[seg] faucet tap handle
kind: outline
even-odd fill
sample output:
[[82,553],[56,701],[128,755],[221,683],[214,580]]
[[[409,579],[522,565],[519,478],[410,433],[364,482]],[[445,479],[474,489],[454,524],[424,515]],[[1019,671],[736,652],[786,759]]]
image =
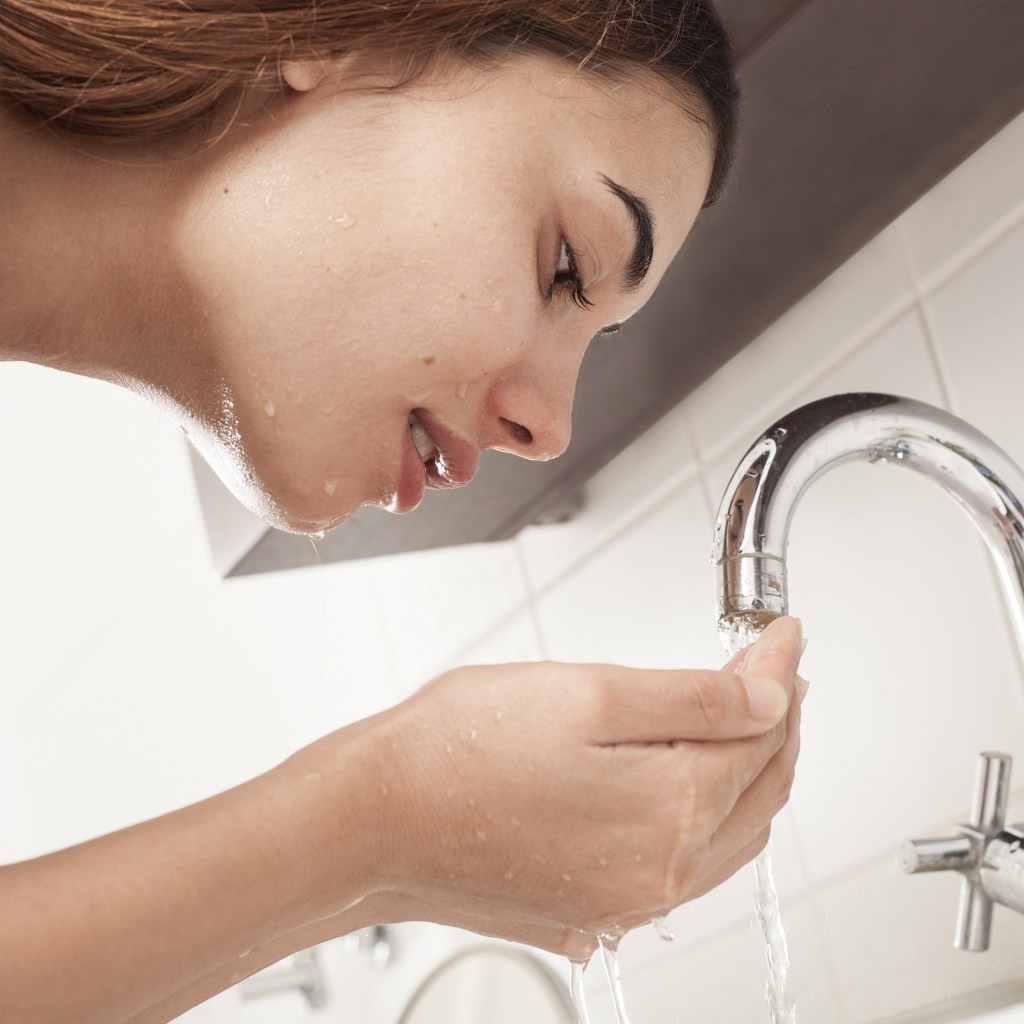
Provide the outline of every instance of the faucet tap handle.
[[980,755],[977,771],[970,829],[962,830],[970,837],[977,854],[977,859],[963,878],[953,948],[974,952],[988,950],[991,931],[993,901],[985,889],[978,869],[984,857],[988,842],[1002,830],[1006,814],[1012,758],[1006,754],[985,752]]
[[983,752],[980,757],[977,769],[974,798],[970,826],[988,837],[999,832],[1004,824],[1007,808],[1010,775],[1012,764],[1012,757],[1006,753]]
[[954,942],[956,950],[983,951],[989,947],[993,902],[981,875],[988,848],[992,841],[1005,835],[1007,851],[1016,852],[1011,841],[1017,837],[1004,830],[1012,758],[1006,754],[986,752],[981,754],[977,770],[970,824],[959,826],[959,835],[948,839],[908,840],[900,844],[897,855],[899,867],[908,874],[956,869],[963,876]]
[[906,840],[901,843],[897,852],[898,866],[906,873],[921,873],[948,870],[968,870],[974,866],[977,858],[975,846],[967,836],[961,835],[956,837],[945,839]]

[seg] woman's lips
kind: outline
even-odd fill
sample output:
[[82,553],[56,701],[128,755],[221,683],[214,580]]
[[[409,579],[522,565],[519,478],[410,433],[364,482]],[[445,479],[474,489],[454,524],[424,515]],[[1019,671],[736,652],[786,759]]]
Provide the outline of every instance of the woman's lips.
[[427,486],[435,489],[460,487],[470,482],[477,471],[481,450],[449,429],[426,410],[416,409],[413,414],[425,430],[436,447],[436,454],[426,462]]
[[[420,504],[426,488],[443,489],[465,486],[475,474],[479,462],[480,450],[455,434],[425,411],[418,409],[413,411],[403,436],[402,453],[396,490],[388,509],[399,514],[410,512]],[[425,461],[417,445],[417,439],[421,448],[428,450],[431,446],[435,452]],[[424,437],[422,431],[426,432],[430,445]]]

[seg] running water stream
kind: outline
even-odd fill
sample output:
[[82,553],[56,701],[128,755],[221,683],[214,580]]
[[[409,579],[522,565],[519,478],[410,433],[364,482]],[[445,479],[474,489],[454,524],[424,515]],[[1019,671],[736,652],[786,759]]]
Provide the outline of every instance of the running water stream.
[[[774,877],[771,841],[754,861],[756,884],[754,900],[757,914],[765,941],[768,970],[766,993],[772,1024],[796,1024],[796,1005],[788,986],[790,961]],[[742,618],[720,623],[719,636],[727,655],[731,658],[756,640],[768,623],[762,620],[754,621]]]

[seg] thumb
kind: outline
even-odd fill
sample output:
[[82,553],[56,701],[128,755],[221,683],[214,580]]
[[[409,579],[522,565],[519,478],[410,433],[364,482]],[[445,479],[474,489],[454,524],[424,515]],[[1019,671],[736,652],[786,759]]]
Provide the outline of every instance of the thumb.
[[593,738],[601,745],[636,743],[670,743],[674,741],[731,740],[761,735],[780,721],[788,707],[792,692],[792,678],[782,681],[765,675],[763,670],[747,676],[725,671],[699,670],[637,670],[608,668],[609,674],[603,689],[600,733]]

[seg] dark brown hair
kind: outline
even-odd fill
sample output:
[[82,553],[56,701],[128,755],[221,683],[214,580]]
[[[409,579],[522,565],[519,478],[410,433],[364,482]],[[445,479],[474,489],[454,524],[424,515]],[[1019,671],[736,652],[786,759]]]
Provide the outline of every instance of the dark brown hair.
[[727,37],[709,0],[391,0],[89,0],[0,0],[0,96],[37,118],[77,132],[138,141],[158,139],[195,127],[236,90],[277,81],[280,61],[310,56],[333,57],[362,52],[390,51],[407,57],[406,83],[425,71],[443,56],[489,65],[532,51],[552,53],[600,76],[622,77],[646,67],[672,84],[690,112],[707,124],[715,140],[716,156],[708,200],[718,198],[734,149],[737,92]]

